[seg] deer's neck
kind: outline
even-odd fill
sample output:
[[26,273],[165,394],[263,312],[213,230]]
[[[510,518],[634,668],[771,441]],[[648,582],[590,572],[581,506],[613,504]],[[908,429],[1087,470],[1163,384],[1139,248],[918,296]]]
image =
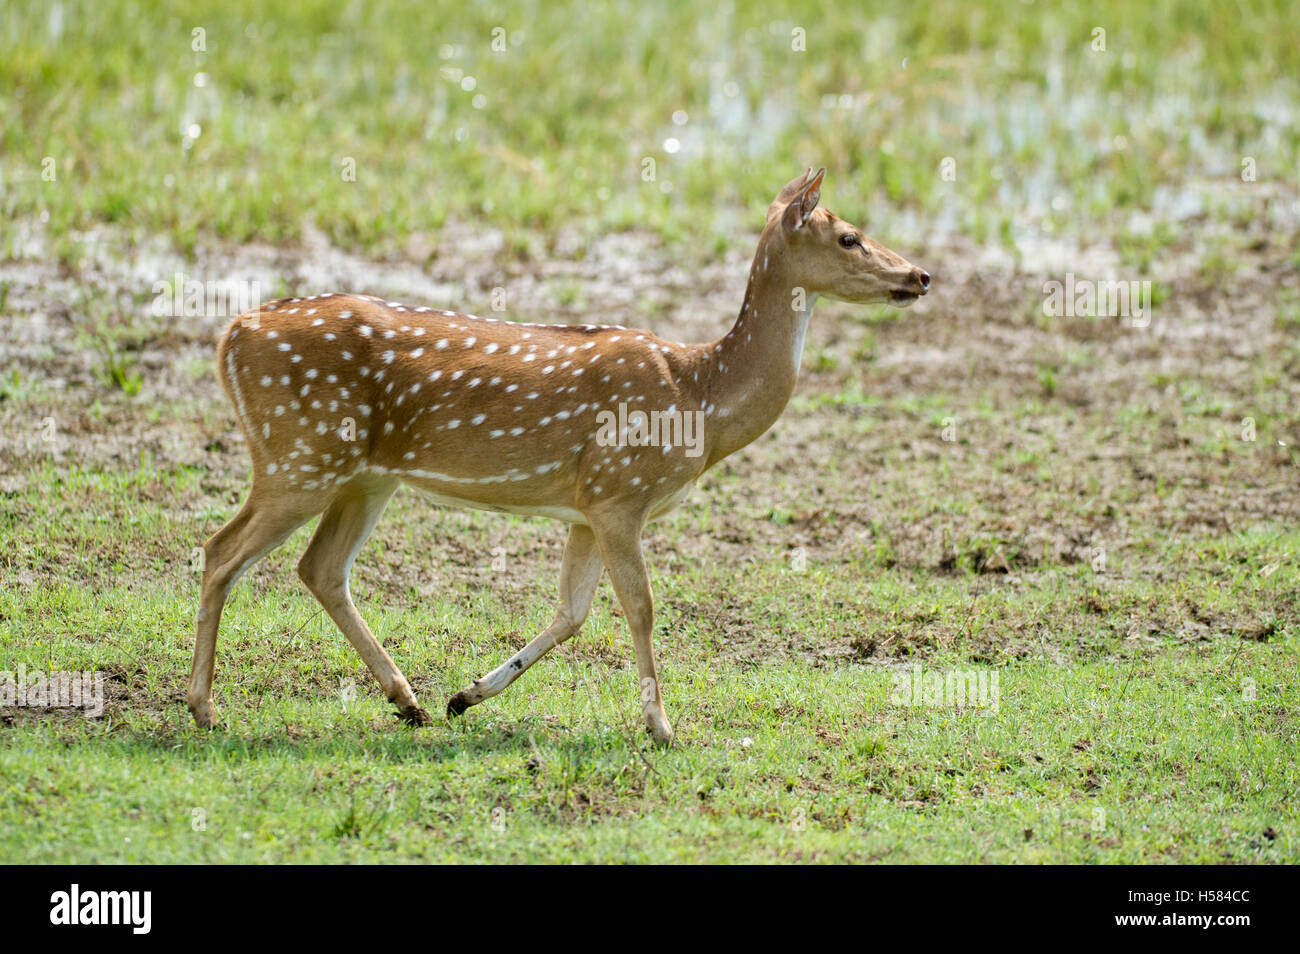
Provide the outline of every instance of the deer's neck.
[[816,296],[793,283],[779,256],[769,253],[766,243],[761,243],[753,263],[741,311],[729,333],[706,347],[707,391],[711,436],[710,465],[752,442],[771,427],[786,407],[795,386],[808,325]]

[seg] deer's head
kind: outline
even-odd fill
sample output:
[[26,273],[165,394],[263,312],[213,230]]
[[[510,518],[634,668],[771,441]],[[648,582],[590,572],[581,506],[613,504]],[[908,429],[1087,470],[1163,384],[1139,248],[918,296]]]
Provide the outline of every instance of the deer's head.
[[885,303],[904,308],[926,294],[930,285],[930,274],[906,261],[902,256],[867,237],[860,229],[818,205],[825,169],[809,172],[788,182],[769,207],[763,242],[769,253],[779,256],[793,285],[805,288],[809,292],[852,303]]

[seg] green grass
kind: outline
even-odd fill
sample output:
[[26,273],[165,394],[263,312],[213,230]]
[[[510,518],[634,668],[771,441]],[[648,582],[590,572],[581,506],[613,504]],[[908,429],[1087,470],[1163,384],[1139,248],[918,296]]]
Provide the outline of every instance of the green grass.
[[[292,577],[291,560],[306,532],[252,573],[230,601],[219,646],[217,697],[224,725],[213,733],[195,729],[182,702],[198,577],[186,558],[196,522],[172,520],[170,501],[190,505],[202,491],[196,471],[160,474],[143,461],[138,471],[48,476],[9,500],[2,543],[20,580],[58,561],[61,581],[11,586],[0,593],[0,668],[99,669],[109,678],[109,710],[102,720],[18,711],[0,735],[0,860],[117,862],[342,861],[778,861],[785,860],[1205,862],[1296,861],[1294,727],[1297,569],[1277,557],[1300,550],[1300,533],[1265,525],[1227,540],[1175,546],[1157,556],[1184,569],[1173,586],[1061,566],[997,587],[965,569],[944,577],[880,565],[870,549],[843,566],[810,561],[801,573],[778,551],[743,574],[703,562],[656,574],[660,613],[656,631],[668,708],[679,734],[672,750],[655,749],[640,729],[627,633],[604,591],[584,631],[502,694],[460,720],[413,731],[396,723],[356,655]],[[467,579],[428,591],[393,572],[417,551],[437,574],[444,544],[419,529],[419,501],[404,496],[362,558],[356,590],[365,614],[431,709],[548,621],[554,558],[513,558],[506,588],[484,589],[500,519],[464,514],[456,536],[483,559]],[[998,673],[998,711],[912,704],[895,696],[894,668]],[[722,592],[768,640],[761,659],[743,655],[700,611]],[[679,515],[664,526],[658,562],[676,563],[699,515]],[[1277,623],[1208,634],[1195,620],[1224,612]],[[543,521],[509,520],[507,546],[556,535]],[[872,644],[892,645],[883,662]]]
[[[0,17],[0,165],[0,224],[41,216],[56,239],[98,223],[116,223],[136,234],[164,232],[184,251],[206,236],[274,242],[298,238],[312,225],[341,245],[396,249],[411,233],[434,232],[449,218],[547,230],[650,227],[670,239],[732,241],[797,167],[826,164],[835,207],[868,224],[907,211],[936,227],[1014,246],[1031,233],[1126,229],[1130,210],[1169,212],[1170,196],[1201,187],[1217,218],[1253,218],[1259,189],[1293,189],[1300,137],[1294,114],[1300,58],[1291,30],[1294,11],[1284,0],[1257,0],[1228,6],[1178,0],[1136,5],[1113,0],[1087,6],[1005,3],[974,11],[960,0],[872,4],[808,3],[782,15],[752,0],[713,7],[597,3],[584,8],[579,28],[569,7],[554,4],[366,3],[293,0],[268,9],[250,0],[190,3],[82,0],[58,4],[9,2]],[[58,257],[73,268],[85,250],[69,238]],[[1139,265],[1152,241],[1137,234],[1127,244]],[[1255,158],[1257,181],[1241,182],[1241,158]],[[17,255],[18,232],[5,232],[0,250]],[[1105,51],[1092,48],[1096,27],[1107,30]]]
[[[191,729],[177,706],[152,724],[49,726],[29,732],[24,748],[0,751],[5,778],[0,855],[6,862],[675,861],[881,860],[890,861],[1152,862],[1295,861],[1292,798],[1297,781],[1292,747],[1274,732],[1285,677],[1249,650],[1237,658],[1161,659],[1143,667],[1090,666],[1075,673],[1037,662],[1002,670],[1000,713],[993,715],[890,706],[891,681],[879,672],[776,666],[751,671],[706,667],[684,674],[670,661],[668,702],[677,717],[680,743],[670,752],[649,751],[635,728],[629,673],[592,675],[569,662],[549,663],[514,694],[456,726],[414,731],[394,727],[377,699],[363,698],[350,712],[330,696],[262,699],[227,709],[235,724],[211,734]],[[1243,700],[1244,677],[1258,682],[1255,701]],[[1287,832],[1271,841],[1260,836],[1267,828]],[[243,655],[228,651],[226,668]]]
[[[490,3],[167,2],[20,2],[0,9],[0,322],[0,503],[0,667],[104,672],[109,700],[104,718],[10,707],[0,714],[0,862],[507,861],[1294,862],[1300,581],[1294,482],[1298,440],[1294,204],[1300,155],[1293,6],[1280,0],[1130,4],[807,3],[782,13],[753,0],[716,5]],[[888,244],[925,249],[936,291],[909,314],[820,305],[796,399],[770,434],[711,473],[688,505],[650,533],[658,654],[675,746],[658,750],[641,731],[627,627],[604,585],[585,629],[503,693],[455,722],[399,726],[355,653],[293,577],[308,529],[246,576],[228,606],[218,646],[218,730],[196,731],[184,704],[198,586],[193,549],[235,511],[245,487],[244,455],[209,365],[215,318],[164,322],[148,316],[149,287],[184,258],[224,276],[240,242],[270,246],[278,275],[268,295],[296,293],[317,279],[303,264],[319,240],[367,253],[364,273],[379,287],[413,264],[472,305],[483,275],[511,285],[512,318],[616,321],[699,330],[721,322],[722,277],[699,266],[750,245],[771,195],[799,169],[827,165],[826,203]],[[352,587],[363,614],[432,712],[549,622],[562,532],[547,522],[436,510],[402,493],[360,558]],[[1057,238],[1091,276],[1094,251],[1151,281],[1157,323],[1149,331],[1043,314],[1042,274]],[[998,711],[904,704],[893,693],[896,672],[997,674]],[[601,236],[643,229],[654,275],[609,294]],[[446,249],[447,222],[501,229],[500,246]]]

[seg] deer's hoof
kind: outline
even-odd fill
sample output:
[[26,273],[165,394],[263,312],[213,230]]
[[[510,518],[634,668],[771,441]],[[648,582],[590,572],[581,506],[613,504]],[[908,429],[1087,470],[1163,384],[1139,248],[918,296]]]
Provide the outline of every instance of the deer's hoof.
[[448,718],[456,717],[460,715],[473,704],[468,698],[465,692],[461,691],[454,696],[447,702],[446,713]]
[[215,709],[211,702],[207,702],[197,705],[191,705],[190,708],[197,727],[204,729],[213,729],[217,724],[217,714]]
[[430,714],[422,707],[418,705],[414,705],[398,712],[397,717],[407,724],[413,726],[421,726],[431,724],[433,720]]

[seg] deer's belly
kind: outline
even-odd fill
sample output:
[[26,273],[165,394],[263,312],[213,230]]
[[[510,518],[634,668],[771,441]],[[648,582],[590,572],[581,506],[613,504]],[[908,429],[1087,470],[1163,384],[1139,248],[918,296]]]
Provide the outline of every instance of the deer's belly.
[[[401,475],[403,480],[433,502],[449,506],[521,515],[546,517],[588,526],[587,517],[578,508],[559,502],[563,495],[552,495],[554,499],[548,500],[543,496],[529,500],[518,494],[497,494],[486,488],[475,488],[480,491],[471,496],[465,492],[469,488],[407,473]],[[658,519],[679,507],[694,486],[693,482],[673,489],[662,497],[652,501],[648,509],[648,520]]]
[[569,506],[536,502],[509,503],[502,500],[494,500],[489,497],[479,498],[463,496],[463,490],[459,493],[445,486],[431,482],[407,477],[406,482],[435,503],[457,507],[521,515],[547,517],[572,523],[587,524],[586,517],[579,511]]

